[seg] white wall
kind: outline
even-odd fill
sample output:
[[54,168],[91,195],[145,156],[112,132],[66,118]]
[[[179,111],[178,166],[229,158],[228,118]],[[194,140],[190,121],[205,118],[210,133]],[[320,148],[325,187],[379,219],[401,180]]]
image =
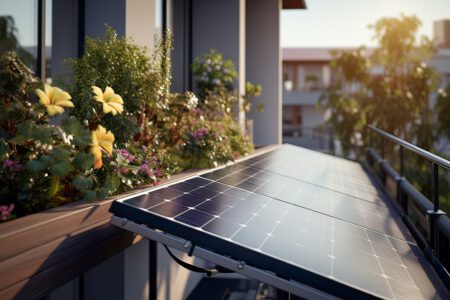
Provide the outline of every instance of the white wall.
[[155,21],[156,11],[156,0],[126,0],[126,11],[125,28],[126,36],[132,38],[136,44],[150,48],[148,49],[153,49],[155,42],[155,35],[159,34],[161,28],[155,28],[156,20]]
[[315,127],[324,123],[323,112],[322,110],[318,108],[314,105],[303,105],[302,108],[302,126],[312,128],[310,127]]

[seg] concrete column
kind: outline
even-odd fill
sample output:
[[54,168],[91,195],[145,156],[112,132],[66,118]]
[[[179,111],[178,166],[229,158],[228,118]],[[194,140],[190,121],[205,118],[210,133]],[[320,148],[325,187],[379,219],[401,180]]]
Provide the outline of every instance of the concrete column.
[[123,275],[124,285],[124,289],[123,300],[147,300],[149,296],[149,289],[154,287],[150,287],[148,279],[149,277],[149,241],[145,239],[128,248],[124,252],[123,260],[124,258],[123,267],[124,271]]
[[322,88],[327,88],[330,84],[331,79],[330,66],[326,64],[322,66],[322,76],[323,80],[322,85],[323,83]]
[[246,15],[246,79],[251,82],[262,85],[263,92],[260,98],[264,103],[264,112],[260,113],[253,111],[251,115],[254,121],[254,143],[257,145],[280,144],[282,140],[282,83],[280,37],[280,19],[281,1],[277,0],[247,0]]
[[107,24],[115,30],[119,36],[126,36],[132,38],[137,45],[149,47],[149,50],[153,49],[156,36],[160,35],[161,29],[161,24],[156,24],[156,15],[161,13],[156,10],[161,8],[156,5],[156,0],[90,0],[85,2],[85,30],[86,36],[99,38],[103,38],[105,33],[105,24]]

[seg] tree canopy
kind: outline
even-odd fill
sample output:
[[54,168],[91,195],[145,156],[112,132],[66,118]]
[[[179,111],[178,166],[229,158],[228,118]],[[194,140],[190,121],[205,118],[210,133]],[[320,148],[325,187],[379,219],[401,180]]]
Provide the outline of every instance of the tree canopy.
[[374,38],[378,43],[379,47],[369,51],[364,46],[356,49],[334,51],[331,66],[335,73],[335,79],[320,100],[321,105],[331,113],[328,121],[333,127],[343,146],[344,153],[348,154],[353,147],[364,143],[366,136],[362,132],[367,124],[372,124],[380,128],[410,141],[414,141],[418,146],[430,150],[433,146],[434,137],[436,133],[433,124],[433,108],[429,102],[430,97],[437,89],[437,72],[425,63],[437,52],[431,40],[424,36],[418,38],[417,33],[421,23],[417,17],[402,15],[398,18],[383,18],[368,27],[374,31]]

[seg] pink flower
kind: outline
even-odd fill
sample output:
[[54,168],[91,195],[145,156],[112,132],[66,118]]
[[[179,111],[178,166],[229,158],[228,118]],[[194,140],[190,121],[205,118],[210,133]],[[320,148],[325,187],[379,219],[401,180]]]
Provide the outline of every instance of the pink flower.
[[4,168],[9,169],[15,171],[20,171],[22,168],[22,166],[19,161],[15,161],[8,159],[4,161],[3,166]]
[[124,175],[128,174],[130,170],[128,168],[124,167],[123,167],[119,169],[119,172]]
[[204,137],[209,134],[209,129],[205,127],[203,127],[197,130],[192,133],[191,134],[194,139],[200,139]]
[[8,217],[14,208],[14,204],[10,204],[9,206],[5,205],[1,205],[0,208],[0,218],[2,221],[6,221]]
[[128,150],[124,149],[119,149],[118,148],[117,153],[120,155],[126,160],[130,163],[131,163],[135,160],[135,156],[132,155]]
[[148,162],[144,162],[140,167],[139,171],[145,174],[149,177],[151,177],[155,174],[153,172],[149,167],[147,163]]

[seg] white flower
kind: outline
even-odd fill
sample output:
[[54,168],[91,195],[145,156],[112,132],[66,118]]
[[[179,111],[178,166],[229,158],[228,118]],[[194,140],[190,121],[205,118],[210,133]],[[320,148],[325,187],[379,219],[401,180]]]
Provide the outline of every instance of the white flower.
[[438,89],[438,94],[443,97],[447,97],[447,94],[445,90],[441,88]]
[[187,106],[192,109],[196,107],[198,104],[198,99],[194,93],[188,92],[187,95],[188,97]]

